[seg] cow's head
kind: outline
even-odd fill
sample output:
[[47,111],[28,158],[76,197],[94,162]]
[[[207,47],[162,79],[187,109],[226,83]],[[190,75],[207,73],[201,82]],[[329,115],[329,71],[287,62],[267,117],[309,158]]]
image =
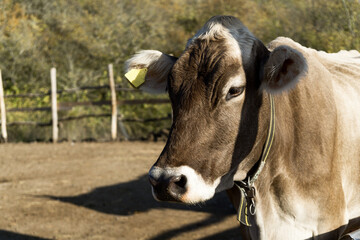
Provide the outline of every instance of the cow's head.
[[142,89],[152,92],[163,92],[168,91],[171,101],[173,110],[173,121],[171,131],[166,145],[161,154],[149,173],[149,178],[153,188],[153,195],[157,200],[177,201],[188,203],[194,203],[204,201],[211,198],[217,192],[232,187],[234,180],[243,180],[259,158],[267,133],[269,117],[269,107],[266,101],[269,93],[281,92],[294,86],[296,82],[306,65],[302,56],[298,51],[286,46],[277,47],[272,53],[236,18],[225,16],[218,16],[210,19],[196,35],[188,41],[186,48],[182,55],[178,58],[167,55],[157,51],[149,50],[140,52],[127,61],[127,69],[148,67],[148,71]]

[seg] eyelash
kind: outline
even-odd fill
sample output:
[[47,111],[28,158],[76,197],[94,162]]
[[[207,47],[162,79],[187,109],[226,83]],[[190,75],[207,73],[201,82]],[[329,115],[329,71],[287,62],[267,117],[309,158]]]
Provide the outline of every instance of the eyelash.
[[245,88],[243,87],[231,87],[228,92],[226,96],[226,99],[227,101],[242,94],[243,93]]

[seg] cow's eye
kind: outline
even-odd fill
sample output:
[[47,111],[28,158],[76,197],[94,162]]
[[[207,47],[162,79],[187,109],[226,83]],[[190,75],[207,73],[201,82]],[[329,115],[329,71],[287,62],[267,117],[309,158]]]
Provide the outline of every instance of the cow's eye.
[[229,100],[242,94],[244,90],[244,87],[231,87],[229,90],[229,91],[226,96],[226,100]]

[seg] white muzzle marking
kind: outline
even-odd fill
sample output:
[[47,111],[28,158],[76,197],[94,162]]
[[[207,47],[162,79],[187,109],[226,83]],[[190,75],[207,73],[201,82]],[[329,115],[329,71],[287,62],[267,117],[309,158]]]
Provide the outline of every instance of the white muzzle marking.
[[[192,204],[202,202],[212,198],[214,195],[216,189],[220,182],[220,178],[216,179],[212,184],[204,180],[203,177],[192,168],[188,166],[172,167],[162,168],[154,166],[149,170],[149,175],[156,179],[163,177],[167,178],[173,176],[178,176],[182,175],[186,177],[187,181],[185,187],[186,191],[178,200],[182,202]],[[155,192],[153,187],[153,196],[157,201],[158,199]]]

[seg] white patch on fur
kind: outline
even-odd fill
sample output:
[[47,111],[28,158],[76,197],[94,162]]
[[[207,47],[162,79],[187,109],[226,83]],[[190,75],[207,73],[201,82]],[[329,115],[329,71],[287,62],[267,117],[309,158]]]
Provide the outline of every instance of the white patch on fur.
[[243,54],[240,49],[240,48],[236,39],[234,39],[231,35],[225,39],[228,45],[227,55],[232,57],[236,59],[239,59],[240,62],[242,62],[242,56],[245,55],[247,60],[249,58],[249,54],[247,53]]
[[[202,202],[212,198],[215,194],[215,190],[220,182],[220,178],[216,179],[212,184],[204,180],[203,177],[192,168],[188,166],[173,167],[161,168],[154,166],[150,170],[149,174],[155,178],[160,178],[160,176],[164,176],[168,177],[173,176],[178,176],[182,175],[186,176],[187,180],[185,187],[186,187],[186,191],[184,195],[180,199],[182,202],[192,204]],[[157,199],[156,195],[153,189],[153,194],[155,199]]]
[[125,62],[125,71],[127,72],[132,69],[148,67],[159,59],[163,53],[159,51],[155,50],[143,50],[138,52]]
[[125,62],[125,71],[127,72],[132,69],[143,68],[149,68],[145,79],[145,83],[139,87],[142,90],[151,93],[157,94],[166,92],[167,82],[167,78],[170,71],[172,67],[175,62],[171,57],[159,51],[155,50],[143,50],[134,55],[134,56]]
[[222,35],[229,31],[226,31],[226,30],[222,24],[214,22],[208,22],[196,33],[193,39],[199,38],[203,38],[214,37],[217,35]]
[[[229,53],[234,56],[238,57],[246,61],[250,58],[250,56],[255,37],[240,21],[229,18],[228,21],[224,20],[224,22],[220,23],[215,20],[211,19],[196,33],[194,37],[189,40],[186,47],[187,47],[196,39],[213,39],[221,36],[227,39],[230,48]],[[241,45],[241,50],[239,49]]]
[[234,40],[238,43],[238,46],[241,46],[241,53],[242,59],[243,61],[247,61],[250,58],[253,45],[256,38],[255,37],[245,26],[240,30],[238,29],[232,29],[231,28],[230,33]]

